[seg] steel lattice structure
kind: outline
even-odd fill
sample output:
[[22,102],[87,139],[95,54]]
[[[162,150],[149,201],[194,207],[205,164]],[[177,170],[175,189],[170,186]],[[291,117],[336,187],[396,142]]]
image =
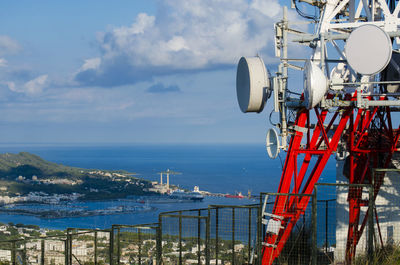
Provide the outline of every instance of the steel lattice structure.
[[[316,107],[314,111],[318,122],[313,132],[303,132],[300,128],[308,128],[310,124],[310,110],[303,109],[298,112],[295,125],[299,128],[290,139],[289,145],[278,191],[279,193],[312,194],[314,185],[318,180],[332,154],[337,150],[340,140],[346,143],[346,149],[349,153],[349,183],[353,184],[374,183],[374,200],[383,182],[384,174],[376,175],[372,182],[371,168],[386,168],[391,160],[393,152],[397,150],[397,146],[400,135],[399,130],[393,130],[391,122],[391,112],[389,107],[375,107],[371,110],[355,109],[351,107],[337,110],[331,118],[327,120],[327,109],[320,112]],[[275,258],[279,256],[294,226],[306,209],[310,197],[305,196],[299,199],[296,195],[289,199],[285,196],[278,196],[275,202],[273,214],[282,217],[281,228],[278,234],[266,234],[263,255],[263,264],[271,264]],[[364,218],[360,220],[360,207],[369,205],[367,201],[362,201],[362,188],[352,188],[349,192],[349,213],[350,213],[346,251],[346,259],[350,263],[355,254],[357,244],[367,223],[367,213]],[[314,156],[317,160],[313,166],[309,163]],[[306,145],[301,145],[302,139],[306,139]],[[330,139],[327,135],[332,131],[334,132]],[[300,155],[304,155],[301,162],[298,161]],[[325,129],[324,122],[330,122]],[[338,126],[334,125],[338,120]],[[313,167],[310,172],[309,166]]]
[[[280,141],[266,139],[268,144],[286,152],[286,157],[277,193],[311,194],[327,163],[332,154],[336,154],[339,159],[346,159],[346,176],[350,184],[373,184],[374,194],[372,200],[375,200],[383,182],[384,174],[372,174],[372,168],[386,168],[390,165],[393,154],[398,148],[400,129],[392,123],[392,114],[398,111],[400,91],[400,55],[400,43],[399,18],[400,4],[394,0],[328,0],[324,1],[310,0],[293,0],[292,5],[304,17],[311,20],[316,26],[313,34],[295,28],[296,23],[288,21],[286,7],[283,13],[283,19],[275,24],[275,51],[281,62],[275,76],[261,87],[267,92],[261,103],[253,100],[255,81],[263,80],[252,76],[253,72],[264,73],[251,60],[241,61],[238,68],[237,85],[239,103],[243,112],[260,112],[268,96],[273,92],[274,96],[274,111],[280,114],[278,126]],[[272,213],[268,213],[269,219],[263,246],[262,264],[272,264],[280,254],[295,224],[306,210],[310,197],[286,196],[277,196]],[[349,206],[349,214],[346,253],[346,262],[351,263],[356,253],[356,248],[367,223],[368,212],[363,218],[359,209],[370,202],[362,199],[362,188],[349,188],[348,202]],[[291,97],[288,88],[289,68],[304,71],[304,91],[299,98]],[[301,59],[288,58],[288,34],[296,35],[291,41],[298,44],[308,45],[312,50],[311,58]],[[369,42],[362,39],[362,31],[371,32],[370,43],[386,43],[375,41],[381,36],[388,41],[389,47],[378,46],[368,51]],[[309,17],[299,10],[299,2],[304,2],[317,9],[320,17]],[[248,69],[249,82],[247,86],[241,84],[244,69]],[[379,69],[382,51],[391,53]],[[243,88],[248,89],[249,96],[243,100]],[[296,113],[294,120],[290,119],[288,112]],[[275,152],[267,146],[270,156]],[[361,59],[358,50],[365,53]],[[298,65],[303,61],[306,65]],[[380,221],[376,215],[376,222]]]

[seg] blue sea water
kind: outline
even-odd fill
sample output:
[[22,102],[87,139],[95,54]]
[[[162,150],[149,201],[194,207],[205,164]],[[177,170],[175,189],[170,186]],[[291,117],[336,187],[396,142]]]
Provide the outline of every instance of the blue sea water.
[[[268,158],[264,146],[260,145],[140,145],[30,145],[4,145],[0,146],[0,153],[10,152],[15,153],[23,151],[33,153],[47,160],[65,165],[83,168],[113,170],[124,170],[137,173],[139,177],[149,180],[159,180],[158,172],[169,169],[183,173],[171,176],[170,182],[183,188],[192,189],[196,184],[202,190],[218,193],[230,193],[241,192],[246,195],[249,190],[254,195],[263,192],[276,192],[280,179],[285,153],[281,154],[282,160],[278,159],[272,160]],[[244,200],[209,197],[202,202],[155,205],[157,212],[129,214],[53,219],[42,219],[31,216],[12,215],[0,214],[0,222],[6,223],[8,222],[34,224],[49,228],[63,229],[67,227],[98,228],[107,228],[114,224],[135,224],[156,222],[158,212],[182,209],[203,208],[210,204],[227,204],[252,203],[252,200]],[[326,182],[335,182],[335,161],[332,157],[319,181]],[[88,207],[106,208],[121,204],[116,200],[107,202],[88,202]]]

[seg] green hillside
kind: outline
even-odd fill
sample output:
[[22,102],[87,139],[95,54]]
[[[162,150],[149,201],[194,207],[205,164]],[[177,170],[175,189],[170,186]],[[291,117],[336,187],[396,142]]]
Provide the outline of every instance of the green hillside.
[[8,153],[0,154],[0,196],[14,196],[25,195],[31,192],[44,192],[48,194],[65,194],[78,193],[84,195],[81,199],[98,199],[121,198],[131,195],[140,195],[150,193],[146,190],[152,186],[149,181],[137,178],[130,175],[123,171],[109,171],[94,169],[85,169],[67,166],[47,161],[36,155],[25,152],[16,154]]
[[75,179],[77,178],[81,178],[86,170],[74,167],[70,167],[47,161],[36,155],[29,153],[25,152],[21,152],[17,154],[7,153],[0,155],[0,177],[4,179],[14,179],[19,176],[29,177],[30,178],[34,175],[39,178],[48,177],[67,177]]

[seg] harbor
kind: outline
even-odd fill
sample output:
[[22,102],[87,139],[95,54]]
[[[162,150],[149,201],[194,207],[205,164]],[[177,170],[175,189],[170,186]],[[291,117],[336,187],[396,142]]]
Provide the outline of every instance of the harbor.
[[[203,190],[200,190],[199,186],[195,185],[192,191],[180,189],[175,185],[170,185],[170,180],[172,175],[180,175],[183,173],[172,171],[168,169],[165,171],[157,173],[160,175],[160,182],[154,181],[152,183],[153,187],[148,190],[158,193],[166,195],[173,199],[192,200],[203,200],[205,196],[218,197],[232,198],[239,199],[248,198],[252,198],[250,190],[245,197],[240,191],[234,194],[224,193],[219,193],[211,192]],[[166,182],[163,181],[163,177],[164,173],[166,176]]]

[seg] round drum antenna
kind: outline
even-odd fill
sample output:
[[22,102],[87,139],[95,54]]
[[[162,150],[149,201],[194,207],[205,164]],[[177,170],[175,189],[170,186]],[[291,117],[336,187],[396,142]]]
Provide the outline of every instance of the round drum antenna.
[[268,155],[271,159],[275,159],[278,155],[280,150],[279,145],[280,147],[278,135],[277,131],[273,128],[270,128],[267,133],[266,138],[266,148]]
[[311,109],[315,107],[319,103],[320,103],[328,89],[327,78],[324,74],[322,70],[319,68],[315,62],[309,60],[305,62],[304,71],[304,99],[307,109]]
[[237,96],[238,101],[241,111],[245,113],[248,112],[260,112],[263,110],[267,97],[266,92],[270,85],[268,73],[266,69],[265,65],[263,61],[260,57],[242,57],[238,63],[236,80]]

